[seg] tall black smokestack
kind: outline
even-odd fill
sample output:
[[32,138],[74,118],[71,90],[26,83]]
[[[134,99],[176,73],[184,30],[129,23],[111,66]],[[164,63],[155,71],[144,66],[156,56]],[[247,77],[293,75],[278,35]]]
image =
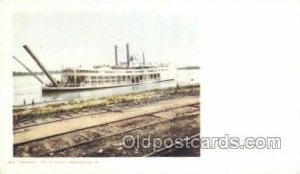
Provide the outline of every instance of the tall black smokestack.
[[115,45],[115,65],[118,66],[118,47],[119,46]]
[[127,42],[126,46],[127,58],[127,67],[129,67],[130,60],[129,51],[129,44]]
[[143,52],[143,65],[145,68],[145,57]]

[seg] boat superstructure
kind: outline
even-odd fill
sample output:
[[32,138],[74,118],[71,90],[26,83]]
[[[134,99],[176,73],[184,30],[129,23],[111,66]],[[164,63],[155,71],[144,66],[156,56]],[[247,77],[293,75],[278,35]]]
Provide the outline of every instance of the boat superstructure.
[[173,75],[175,74],[176,67],[171,64],[166,64],[168,65],[164,65],[153,67],[141,68],[143,67],[135,68],[127,68],[105,67],[105,66],[97,68],[89,69],[79,67],[77,68],[66,68],[62,70],[60,85],[58,87],[52,86],[47,86],[43,87],[43,92],[50,91],[65,91],[86,89],[90,89],[103,88],[125,86],[132,85],[136,85],[146,83],[160,82],[162,81],[173,80],[177,77]]

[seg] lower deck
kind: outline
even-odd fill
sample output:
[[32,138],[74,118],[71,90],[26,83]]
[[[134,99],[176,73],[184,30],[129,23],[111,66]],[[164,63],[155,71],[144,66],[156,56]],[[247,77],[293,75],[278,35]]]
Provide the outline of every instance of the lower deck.
[[151,83],[156,83],[166,81],[171,81],[175,79],[167,79],[165,80],[160,80],[144,82],[134,83],[118,83],[110,84],[108,83],[100,85],[88,86],[82,86],[74,87],[76,86],[70,87],[66,86],[62,87],[48,87],[46,86],[42,88],[42,92],[44,93],[47,92],[63,92],[72,91],[89,90],[99,89],[110,88],[118,87],[129,86],[138,85],[142,84]]

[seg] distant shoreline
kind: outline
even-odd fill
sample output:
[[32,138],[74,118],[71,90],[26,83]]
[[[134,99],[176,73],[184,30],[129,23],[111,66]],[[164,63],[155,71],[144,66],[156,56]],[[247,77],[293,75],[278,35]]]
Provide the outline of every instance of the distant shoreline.
[[181,70],[197,70],[195,69],[199,70],[200,68],[200,66],[186,66],[184,67],[179,67],[176,69]]
[[[42,75],[45,73],[41,72],[35,72],[32,74],[28,72],[15,72],[14,70],[13,75],[14,76],[32,76],[33,74],[36,75]],[[184,67],[179,67],[176,69],[181,70],[198,70],[201,68],[198,66],[186,66]],[[49,71],[50,74],[59,74],[62,72],[58,70],[56,71]]]

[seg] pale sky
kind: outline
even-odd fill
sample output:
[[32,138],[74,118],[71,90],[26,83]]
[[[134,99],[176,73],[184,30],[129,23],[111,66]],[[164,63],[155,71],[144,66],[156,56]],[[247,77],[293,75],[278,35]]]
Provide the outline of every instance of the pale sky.
[[[138,58],[142,59],[142,53],[145,52],[146,62],[174,62],[178,66],[195,65],[196,60],[199,59],[199,22],[196,16],[184,14],[165,14],[163,15],[137,12],[116,13],[100,12],[35,12],[20,12],[14,14],[13,23],[13,35],[14,47],[13,54],[26,64],[30,68],[34,71],[41,71],[22,46],[26,43],[49,70],[59,70],[63,67],[78,66],[80,65],[90,67],[94,65],[107,64],[114,65],[114,45],[118,45],[119,53],[119,61],[126,61],[125,43],[130,43],[130,53]],[[14,61],[14,71],[27,71]]]

